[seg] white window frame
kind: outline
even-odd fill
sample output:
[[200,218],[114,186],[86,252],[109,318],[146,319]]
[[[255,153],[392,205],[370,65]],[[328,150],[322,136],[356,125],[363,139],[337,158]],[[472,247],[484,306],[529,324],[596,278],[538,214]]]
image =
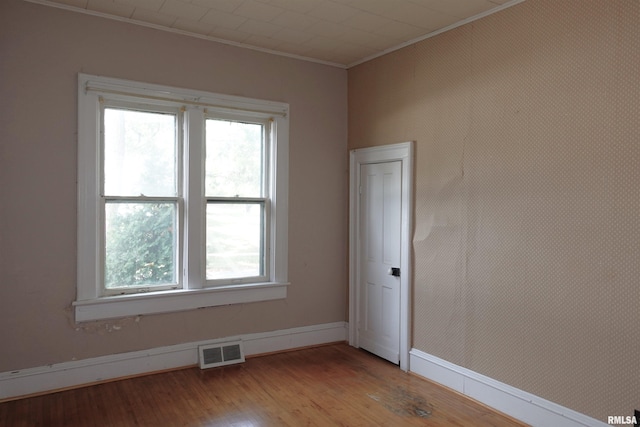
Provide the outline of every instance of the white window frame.
[[[246,98],[84,74],[78,74],[78,235],[77,300],[73,303],[76,322],[187,310],[206,307],[286,298],[288,282],[288,181],[289,104]],[[103,222],[100,201],[102,155],[100,137],[101,103],[104,99],[110,102],[133,102],[149,105],[177,107],[182,111],[185,149],[184,176],[189,183],[184,189],[185,228],[181,242],[182,260],[181,289],[154,291],[121,295],[104,295],[102,280],[102,232]],[[259,283],[207,283],[205,275],[204,233],[205,223],[203,190],[204,146],[204,121],[207,116],[218,116],[222,114],[251,119],[267,120],[270,124],[269,165],[269,198],[266,204],[270,221],[266,223],[269,238],[267,248],[267,280]]]

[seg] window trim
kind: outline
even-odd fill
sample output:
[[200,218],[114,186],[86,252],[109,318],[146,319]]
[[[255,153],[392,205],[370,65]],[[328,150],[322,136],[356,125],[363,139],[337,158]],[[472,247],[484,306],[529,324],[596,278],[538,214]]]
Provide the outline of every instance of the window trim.
[[[187,310],[206,307],[286,298],[288,282],[288,184],[289,104],[247,98],[78,73],[78,237],[77,298],[73,303],[76,322]],[[185,188],[185,208],[190,216],[185,231],[183,289],[158,291],[102,297],[101,272],[102,265],[100,244],[101,240],[100,181],[101,154],[100,145],[100,111],[102,99],[166,106],[180,105],[184,112],[185,144],[189,153],[184,166],[187,179],[197,179],[198,184]],[[189,197],[188,191],[202,194],[202,178],[189,175],[202,168],[196,162],[203,162],[203,156],[197,156],[198,150],[203,150],[202,144],[193,144],[190,138],[202,141],[204,137],[204,127],[193,123],[204,123],[203,119],[211,112],[274,120],[271,127],[271,178],[272,185],[269,204],[272,221],[266,225],[270,234],[268,281],[259,283],[207,286],[204,270],[204,253],[201,252],[204,226],[204,215],[199,197]]]

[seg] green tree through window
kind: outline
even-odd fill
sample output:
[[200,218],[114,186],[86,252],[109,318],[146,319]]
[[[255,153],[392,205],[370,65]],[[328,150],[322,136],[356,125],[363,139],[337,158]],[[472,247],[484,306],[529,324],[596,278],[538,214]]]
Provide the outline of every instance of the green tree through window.
[[174,265],[175,261],[175,255],[173,249],[175,237],[175,205],[167,203],[112,203],[106,206],[106,220],[108,227],[106,238],[105,283],[107,288],[126,286],[134,286],[168,284],[176,282]]

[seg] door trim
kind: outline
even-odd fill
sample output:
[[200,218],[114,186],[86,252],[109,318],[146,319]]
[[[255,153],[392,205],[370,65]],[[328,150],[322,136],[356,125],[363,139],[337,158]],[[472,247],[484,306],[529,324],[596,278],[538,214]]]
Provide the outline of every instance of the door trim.
[[400,361],[400,367],[404,372],[409,370],[411,299],[411,283],[413,275],[411,257],[411,235],[413,212],[412,200],[413,188],[413,167],[414,145],[412,141],[389,145],[358,149],[350,151],[350,195],[349,218],[349,344],[355,347],[359,347],[358,338],[358,311],[359,289],[357,285],[360,275],[359,239],[360,221],[359,191],[360,185],[360,166],[364,164],[400,161],[402,170],[401,175],[402,188],[401,201],[401,240],[400,313],[400,341],[399,345]]

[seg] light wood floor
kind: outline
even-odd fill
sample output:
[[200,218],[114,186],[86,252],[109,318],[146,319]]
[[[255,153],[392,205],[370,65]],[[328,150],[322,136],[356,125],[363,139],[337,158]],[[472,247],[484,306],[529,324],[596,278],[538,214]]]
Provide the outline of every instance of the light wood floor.
[[246,363],[202,371],[198,367],[118,381],[0,404],[0,426],[16,427],[27,426],[297,426],[517,426],[523,425],[462,396],[417,376],[402,372],[399,368],[370,354],[342,343],[247,359]]

